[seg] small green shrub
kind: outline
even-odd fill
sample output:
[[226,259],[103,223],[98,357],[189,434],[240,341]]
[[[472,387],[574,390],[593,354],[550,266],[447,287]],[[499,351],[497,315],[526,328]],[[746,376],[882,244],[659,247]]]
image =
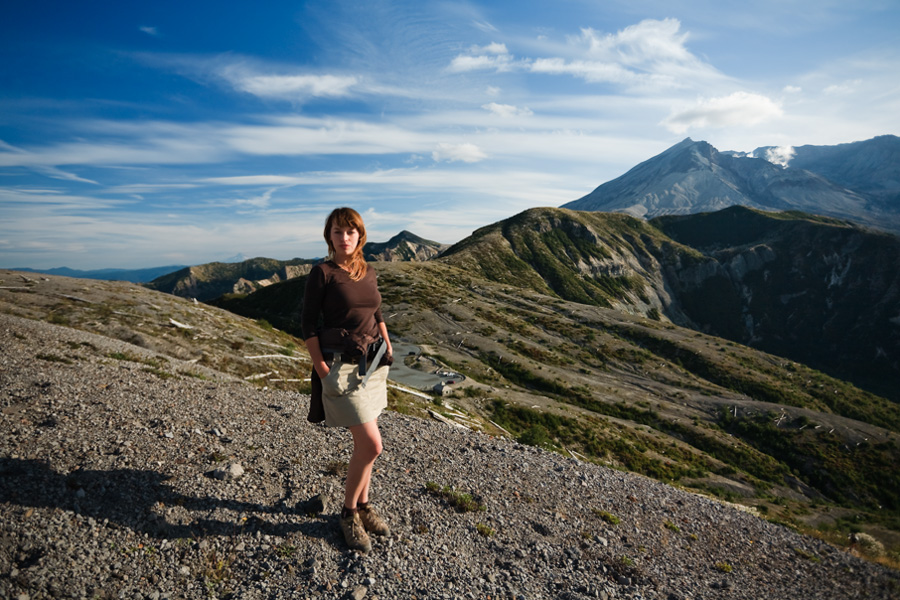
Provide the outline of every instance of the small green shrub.
[[591,509],[593,513],[604,521],[611,525],[616,525],[622,522],[620,518],[606,511],[601,510],[597,509]]
[[429,481],[425,486],[427,491],[434,496],[444,499],[450,505],[460,512],[481,512],[486,511],[486,507],[470,494],[456,491],[449,486],[440,487],[437,483]]
[[40,353],[36,355],[37,359],[46,361],[51,362],[56,362],[66,364],[73,364],[73,361],[67,358],[58,356],[53,354]]

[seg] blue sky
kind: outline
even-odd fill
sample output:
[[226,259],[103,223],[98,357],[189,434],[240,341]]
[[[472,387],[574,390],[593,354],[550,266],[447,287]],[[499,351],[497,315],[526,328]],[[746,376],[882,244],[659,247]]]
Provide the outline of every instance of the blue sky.
[[556,206],[575,199],[687,137],[708,141],[720,150],[750,151],[758,147],[845,143],[900,132],[900,6],[895,0],[742,1],[536,0],[463,2],[389,1],[138,2],[10,0],[0,20],[0,267],[133,268],[227,260],[239,254],[283,259],[324,255],[321,227],[330,208],[348,204],[363,213],[371,241],[384,241],[404,229],[445,244],[460,240],[476,229],[535,206]]

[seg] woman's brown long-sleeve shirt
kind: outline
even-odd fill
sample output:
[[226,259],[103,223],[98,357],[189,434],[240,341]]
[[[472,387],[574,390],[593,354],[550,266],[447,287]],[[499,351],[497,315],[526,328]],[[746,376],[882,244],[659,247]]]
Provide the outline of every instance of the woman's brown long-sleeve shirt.
[[[381,296],[377,286],[377,277],[373,268],[368,266],[365,276],[358,281],[352,280],[347,272],[328,260],[313,267],[307,279],[301,323],[301,329],[304,340],[317,336],[323,331],[345,330],[346,336],[359,340],[379,337],[378,323],[384,322],[381,311]],[[320,338],[320,346],[325,347],[327,341]],[[318,328],[320,314],[322,318],[322,329]]]

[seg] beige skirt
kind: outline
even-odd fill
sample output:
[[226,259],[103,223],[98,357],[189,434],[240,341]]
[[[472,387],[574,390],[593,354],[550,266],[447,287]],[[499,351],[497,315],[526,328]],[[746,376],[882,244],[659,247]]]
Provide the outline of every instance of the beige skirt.
[[323,394],[323,404],[325,415],[325,424],[330,427],[350,427],[375,420],[387,406],[387,377],[390,367],[386,365],[376,368],[367,381],[364,388],[360,385],[363,378],[358,375],[358,365],[335,360],[327,376],[322,380]]

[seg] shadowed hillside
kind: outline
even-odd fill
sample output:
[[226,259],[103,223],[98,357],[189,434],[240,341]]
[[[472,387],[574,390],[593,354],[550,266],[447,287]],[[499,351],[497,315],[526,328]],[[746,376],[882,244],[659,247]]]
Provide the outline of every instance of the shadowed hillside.
[[715,213],[685,217],[661,217],[650,222],[674,240],[691,247],[715,261],[717,269],[703,273],[674,272],[668,280],[686,315],[702,330],[803,362],[900,402],[900,261],[900,237],[866,230],[834,220],[793,213],[772,214],[736,207]]

